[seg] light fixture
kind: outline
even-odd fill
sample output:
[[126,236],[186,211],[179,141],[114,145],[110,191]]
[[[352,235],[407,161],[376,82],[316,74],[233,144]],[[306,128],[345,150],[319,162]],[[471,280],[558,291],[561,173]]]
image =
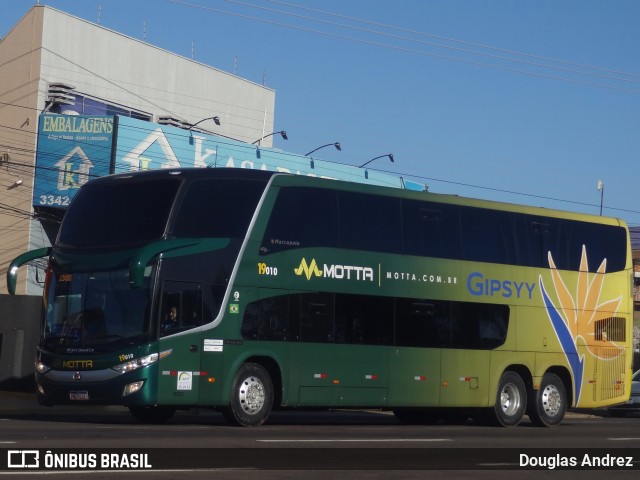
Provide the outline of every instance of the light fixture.
[[385,157],[389,157],[390,160],[393,164],[394,160],[393,154],[390,153],[390,154],[381,155],[373,158],[370,160],[361,165],[359,168],[362,168],[373,161],[377,159]]
[[333,146],[339,151],[341,151],[341,146],[339,142],[333,142],[335,143],[331,143],[318,147],[311,151],[305,154],[304,156],[307,156],[322,148],[329,146]]
[[190,125],[189,130],[190,131],[196,126],[201,123],[207,120],[213,120],[216,125],[221,125],[220,119],[218,116],[214,116],[212,117],[208,117],[198,121],[198,122],[195,123]]
[[7,188],[7,190],[11,190],[16,188],[21,185],[22,185],[23,181],[23,180],[19,178],[15,180],[15,181],[12,185]]
[[288,140],[287,134],[286,131],[282,130],[284,131],[274,132],[273,132],[260,138],[253,142],[251,143],[254,144],[261,142],[264,139],[269,137],[270,136],[278,134],[280,134],[284,140]]

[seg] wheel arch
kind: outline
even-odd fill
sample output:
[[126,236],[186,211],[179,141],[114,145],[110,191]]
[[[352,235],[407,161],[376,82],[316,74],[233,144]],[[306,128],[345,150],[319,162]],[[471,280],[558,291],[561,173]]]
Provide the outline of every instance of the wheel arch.
[[518,364],[511,364],[504,368],[503,372],[501,372],[499,378],[506,372],[511,371],[517,373],[522,379],[527,389],[532,388],[533,384],[533,378],[530,370],[526,365]]
[[544,372],[545,374],[550,373],[557,375],[563,383],[567,397],[567,406],[569,407],[574,405],[574,394],[573,381],[570,373],[566,367],[560,366],[551,366]]
[[221,402],[219,406],[228,405],[231,400],[231,392],[234,380],[238,372],[243,365],[249,363],[253,363],[262,366],[267,372],[271,378],[274,391],[274,406],[280,406],[284,398],[283,367],[277,356],[262,350],[254,350],[243,355],[234,356],[232,361],[225,365],[225,373],[223,377]]
[[268,373],[271,378],[273,388],[274,400],[273,402],[274,406],[279,406],[282,404],[283,394],[282,370],[278,362],[272,357],[265,355],[255,355],[247,358],[241,363],[254,363],[263,367]]

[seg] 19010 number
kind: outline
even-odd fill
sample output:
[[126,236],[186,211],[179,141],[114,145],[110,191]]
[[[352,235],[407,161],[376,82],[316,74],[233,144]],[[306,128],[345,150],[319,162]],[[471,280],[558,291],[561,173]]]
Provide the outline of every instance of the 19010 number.
[[258,274],[260,275],[264,275],[277,276],[278,272],[278,271],[277,267],[273,267],[269,266],[265,263],[260,263],[256,264],[258,265]]

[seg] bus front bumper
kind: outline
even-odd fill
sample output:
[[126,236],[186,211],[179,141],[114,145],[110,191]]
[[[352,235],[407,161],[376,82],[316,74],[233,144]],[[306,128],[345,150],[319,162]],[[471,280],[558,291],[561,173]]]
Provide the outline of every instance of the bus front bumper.
[[112,370],[90,371],[59,371],[51,370],[43,374],[36,372],[36,379],[37,399],[39,404],[48,406],[57,405],[87,404],[102,405],[153,405],[155,401],[149,375],[147,371],[134,372],[127,374],[120,374]]

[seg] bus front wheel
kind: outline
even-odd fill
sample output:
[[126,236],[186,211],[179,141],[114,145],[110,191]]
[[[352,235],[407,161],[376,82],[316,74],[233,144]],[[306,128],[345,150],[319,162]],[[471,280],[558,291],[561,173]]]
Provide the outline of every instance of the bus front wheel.
[[258,426],[265,422],[271,411],[273,403],[273,385],[269,374],[265,368],[258,364],[252,363],[246,363],[239,370],[233,382],[230,405],[223,410],[223,414],[228,422],[235,425],[251,427]]
[[510,371],[506,371],[502,376],[499,383],[496,399],[492,414],[493,419],[499,426],[510,427],[518,425],[523,418],[526,408],[527,397],[525,384],[521,377],[516,372]]
[[566,390],[563,383],[559,377],[552,373],[546,373],[543,378],[539,389],[531,391],[531,402],[529,416],[534,425],[550,427],[558,425],[564,417],[567,406],[567,399]]

